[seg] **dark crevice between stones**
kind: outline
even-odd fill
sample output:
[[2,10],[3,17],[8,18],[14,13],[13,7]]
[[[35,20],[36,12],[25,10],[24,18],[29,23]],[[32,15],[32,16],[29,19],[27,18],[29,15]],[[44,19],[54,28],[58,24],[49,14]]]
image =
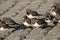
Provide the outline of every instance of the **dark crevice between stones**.
[[60,40],[60,37],[57,37],[57,40]]
[[4,14],[5,13],[0,13],[0,16]]
[[5,38],[0,37],[0,40],[3,40]]
[[50,26],[45,29],[48,29],[44,32],[44,36],[46,36],[50,30],[51,30],[55,27],[54,26]]

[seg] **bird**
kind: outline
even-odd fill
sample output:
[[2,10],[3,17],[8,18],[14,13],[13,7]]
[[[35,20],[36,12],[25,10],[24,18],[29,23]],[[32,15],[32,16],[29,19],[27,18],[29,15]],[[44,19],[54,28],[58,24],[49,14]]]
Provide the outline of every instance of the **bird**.
[[19,26],[19,24],[15,22],[15,21],[10,18],[3,17],[5,18],[2,19],[3,23],[4,21],[6,25],[7,23],[10,27],[13,26],[11,27],[15,26]]
[[22,17],[24,18],[23,23],[27,28],[31,26],[31,19],[30,19],[26,16]]
[[43,24],[44,26],[46,22],[45,21],[41,19],[33,18],[32,20],[32,24],[33,28],[38,28],[43,27]]
[[37,13],[37,12],[30,9],[26,9],[27,16],[26,14],[26,16],[31,19],[34,18],[40,18],[38,17],[42,15]]
[[0,18],[0,31],[9,29],[9,25],[7,24],[4,23],[6,22],[3,22]]
[[45,18],[45,22],[46,22],[48,26],[54,26],[54,21],[56,21],[52,19],[54,19],[54,15],[53,17],[49,12],[46,12]]
[[51,8],[50,14],[54,16],[56,20],[60,23],[60,3],[55,3],[57,4],[54,4]]

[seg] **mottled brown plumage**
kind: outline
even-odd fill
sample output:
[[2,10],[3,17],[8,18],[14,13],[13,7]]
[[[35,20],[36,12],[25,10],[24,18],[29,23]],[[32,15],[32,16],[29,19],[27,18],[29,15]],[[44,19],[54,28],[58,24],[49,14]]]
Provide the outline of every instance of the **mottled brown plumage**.
[[18,25],[18,23],[17,23],[13,20],[10,18],[3,18],[3,20],[2,21],[11,26],[12,25]]
[[34,18],[40,18],[38,17],[43,15],[37,13],[37,12],[30,9],[26,9],[26,14],[27,12],[26,16],[31,19]]
[[56,3],[52,6],[51,11],[51,15],[53,11],[55,15],[52,16],[56,16],[54,17],[58,20],[60,20],[60,3]]
[[44,19],[40,19],[34,18],[30,21],[32,22],[32,26],[36,27],[39,28],[37,27],[42,27],[44,25],[42,24],[46,24],[45,23]]
[[32,16],[38,16],[41,15],[37,13],[37,12],[30,9],[26,9],[26,11],[27,15],[32,14]]
[[31,19],[30,19],[26,16],[24,16],[23,24],[27,27],[31,26]]
[[5,28],[9,28],[9,25],[7,24],[5,24],[5,21],[4,23],[1,19],[0,22],[0,29],[1,27],[5,29]]

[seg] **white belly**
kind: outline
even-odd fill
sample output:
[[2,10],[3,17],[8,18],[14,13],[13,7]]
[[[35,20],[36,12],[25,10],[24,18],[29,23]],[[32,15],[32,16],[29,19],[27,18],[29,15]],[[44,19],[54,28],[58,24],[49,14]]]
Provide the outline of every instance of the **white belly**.
[[31,19],[34,18],[40,18],[37,16],[32,16],[31,14],[26,16]]
[[26,26],[32,26],[26,22],[22,23]]
[[54,16],[56,16],[56,12],[52,12],[50,13]]
[[31,19],[34,18],[31,14],[29,15],[26,16]]
[[2,26],[0,29],[0,31],[3,31],[8,29],[4,29]]
[[48,19],[49,20],[45,20],[45,22],[52,22],[52,21]]
[[60,20],[57,21],[60,23]]
[[43,26],[38,24],[38,23],[33,24],[34,27],[38,27]]

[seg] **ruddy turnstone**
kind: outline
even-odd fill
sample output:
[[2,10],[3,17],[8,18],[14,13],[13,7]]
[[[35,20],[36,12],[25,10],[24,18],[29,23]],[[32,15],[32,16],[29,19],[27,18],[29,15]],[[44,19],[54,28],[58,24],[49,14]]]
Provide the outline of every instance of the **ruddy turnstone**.
[[4,24],[6,23],[1,20],[0,21],[0,30],[3,31],[1,30],[6,30],[10,27],[9,26],[8,24]]
[[30,9],[26,9],[27,17],[31,19],[34,18],[40,18],[38,17],[42,14],[38,14],[37,12]]
[[43,26],[44,24],[45,26],[45,21],[41,19],[33,18],[32,21],[32,26],[34,26],[33,29],[34,27],[38,28]]
[[51,14],[47,12],[45,18],[45,22],[46,22],[48,26],[54,26],[54,23],[53,22],[54,16],[50,15]]
[[26,16],[24,16],[23,24],[27,27],[30,27],[31,25],[31,19],[30,19]]
[[51,9],[51,13],[49,14],[53,14],[51,15],[55,16],[55,17],[59,23],[60,21],[60,4],[58,3],[54,5],[53,5]]
[[4,18],[1,20],[10,26],[19,26],[19,24],[15,22],[15,21],[10,18]]

